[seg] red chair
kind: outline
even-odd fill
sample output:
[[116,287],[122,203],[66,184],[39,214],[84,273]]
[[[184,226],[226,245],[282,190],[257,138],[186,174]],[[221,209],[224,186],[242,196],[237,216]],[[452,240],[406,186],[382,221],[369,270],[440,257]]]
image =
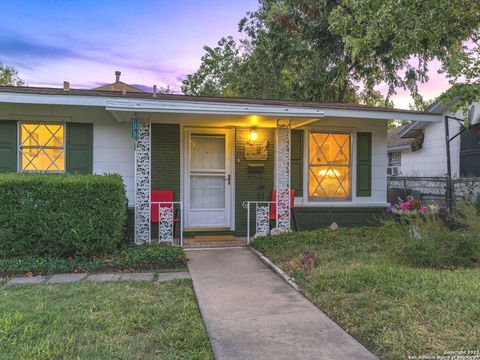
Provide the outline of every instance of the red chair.
[[[273,189],[271,195],[271,199],[272,203],[270,204],[269,219],[271,221],[276,221],[277,217],[276,195],[276,189]],[[290,211],[294,226],[294,229],[297,230],[297,226],[293,208],[294,205],[295,189],[290,189]]]
[[[177,209],[174,210],[173,204],[170,203],[174,201],[174,194],[172,190],[151,190],[151,202],[150,206],[151,214],[151,222],[158,223],[159,221],[159,208],[169,208],[176,212],[173,214],[174,220],[173,218],[174,224],[174,236],[175,234],[175,223],[179,222],[179,219],[177,217]],[[163,202],[166,204],[158,204],[158,202]]]

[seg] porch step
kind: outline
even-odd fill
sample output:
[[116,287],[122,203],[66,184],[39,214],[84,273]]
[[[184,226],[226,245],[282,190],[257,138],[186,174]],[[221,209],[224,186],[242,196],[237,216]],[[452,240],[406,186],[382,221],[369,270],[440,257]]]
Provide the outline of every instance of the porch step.
[[232,235],[195,235],[193,239],[197,242],[204,242],[223,241],[234,241],[237,239]]
[[212,236],[221,235],[230,236],[234,236],[234,231],[232,231],[228,228],[224,229],[191,229],[185,228],[184,231],[184,237],[206,236]]

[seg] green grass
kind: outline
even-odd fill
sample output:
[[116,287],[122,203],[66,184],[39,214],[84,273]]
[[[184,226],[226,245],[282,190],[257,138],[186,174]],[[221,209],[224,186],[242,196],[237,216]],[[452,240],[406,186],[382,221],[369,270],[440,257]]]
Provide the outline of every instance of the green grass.
[[178,280],[162,283],[140,282],[93,283],[85,281],[77,283],[58,285],[0,286],[0,359],[135,359],[213,359],[208,339],[198,310],[190,280]]
[[[447,351],[472,350],[480,349],[480,268],[447,270],[413,267],[404,262],[380,228],[343,228],[333,231],[327,229],[313,232],[302,232],[255,240],[251,245],[268,257],[295,278],[308,298],[363,344],[382,359],[402,359],[410,355],[440,355]],[[305,250],[317,253],[317,265],[312,269],[306,268],[300,261]]]

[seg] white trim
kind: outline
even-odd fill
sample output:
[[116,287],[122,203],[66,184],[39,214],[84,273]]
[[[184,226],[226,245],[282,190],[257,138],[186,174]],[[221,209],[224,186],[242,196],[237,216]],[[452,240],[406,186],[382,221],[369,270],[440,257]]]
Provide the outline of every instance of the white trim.
[[202,114],[241,115],[251,114],[292,118],[304,118],[341,117],[375,119],[393,119],[415,121],[437,122],[442,120],[442,115],[429,113],[415,113],[399,111],[394,112],[381,110],[328,108],[301,106],[263,105],[245,103],[241,104],[194,101],[169,100],[134,98],[123,98],[119,96],[110,97],[86,95],[63,95],[0,92],[0,103],[14,103],[60,105],[95,106],[105,107],[109,111],[150,112]]

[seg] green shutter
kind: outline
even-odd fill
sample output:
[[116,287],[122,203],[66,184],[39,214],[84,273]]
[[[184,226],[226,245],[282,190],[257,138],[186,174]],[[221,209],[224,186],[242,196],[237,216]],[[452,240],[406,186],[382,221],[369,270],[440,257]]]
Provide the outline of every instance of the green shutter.
[[372,133],[360,132],[357,135],[357,173],[356,175],[357,179],[357,183],[356,187],[357,193],[356,195],[360,197],[371,197],[372,171]]
[[0,172],[17,172],[17,152],[18,147],[17,132],[17,121],[6,121],[0,120]]
[[66,123],[66,171],[84,174],[89,174],[93,172],[93,124],[79,123]]
[[291,188],[295,189],[295,196],[299,197],[303,196],[303,130],[292,130],[291,133]]

